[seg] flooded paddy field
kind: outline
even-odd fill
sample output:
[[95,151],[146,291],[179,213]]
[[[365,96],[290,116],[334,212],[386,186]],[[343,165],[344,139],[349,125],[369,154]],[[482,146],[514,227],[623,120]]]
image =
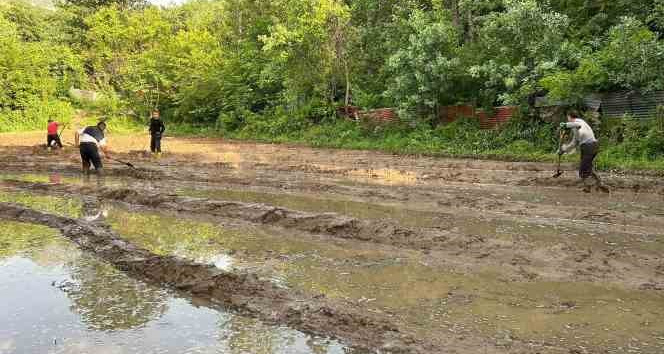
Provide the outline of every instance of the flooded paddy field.
[[571,164],[561,179],[551,179],[553,167],[549,164],[460,160],[290,146],[238,143],[207,139],[165,139],[166,153],[159,159],[142,153],[139,138],[120,136],[116,140],[117,158],[135,163],[136,170],[110,163],[104,178],[80,176],[75,149],[47,153],[29,145],[0,146],[1,302],[9,318],[0,328],[0,353],[29,352],[83,353],[92,347],[114,353],[162,352],[295,353],[660,353],[664,351],[664,184],[657,174],[602,174],[612,193],[581,194]]
[[136,280],[80,250],[53,230],[42,226],[4,221],[0,223],[0,292],[2,296],[0,307],[3,318],[0,330],[0,353],[269,353],[347,353],[339,343],[325,339],[312,337],[285,327],[266,325],[254,319],[197,305],[195,299],[182,298],[171,292]]

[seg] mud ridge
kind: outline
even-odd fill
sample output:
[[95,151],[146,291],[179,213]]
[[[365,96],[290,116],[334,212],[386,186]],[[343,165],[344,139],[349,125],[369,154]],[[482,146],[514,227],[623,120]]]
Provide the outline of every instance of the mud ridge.
[[[401,227],[396,222],[379,220],[361,220],[332,213],[306,213],[262,204],[219,201],[170,195],[148,190],[104,187],[97,188],[64,184],[37,183],[5,179],[0,185],[46,195],[74,196],[97,203],[104,200],[123,203],[133,208],[145,207],[166,210],[173,214],[205,215],[225,219],[236,219],[250,222],[300,230],[307,233],[381,244],[394,247],[422,250],[424,254],[433,254],[447,266],[463,272],[477,270],[490,265],[499,266],[514,281],[530,282],[536,280],[603,282],[614,281],[631,288],[639,288],[645,284],[662,282],[662,274],[656,272],[657,260],[652,258],[649,252],[635,249],[618,257],[614,257],[615,246],[604,243],[595,245],[593,255],[578,261],[573,245],[563,240],[552,246],[501,240],[471,233],[467,234],[441,228],[421,229]],[[521,256],[529,257],[527,263],[518,262]],[[529,272],[523,271],[524,266]]]
[[334,213],[310,213],[258,203],[247,203],[231,201],[211,200],[202,198],[184,197],[128,188],[92,187],[6,180],[1,184],[34,192],[40,191],[90,196],[95,196],[103,200],[109,200],[179,212],[210,215],[220,217],[242,220],[341,238],[374,242],[417,249],[443,249],[450,237],[448,231],[436,229],[418,229],[403,227],[394,222],[386,220],[362,220]]
[[[0,170],[6,171],[34,173],[37,172],[55,172],[75,175],[81,173],[81,169],[77,166],[73,165],[57,164],[50,164],[18,162],[15,163],[3,161],[0,165]],[[104,167],[104,176],[121,177],[129,177],[141,180],[160,180],[165,178],[165,174],[159,170],[151,169],[140,167],[134,169],[127,167],[112,167]]]
[[339,303],[326,299],[322,295],[314,296],[291,290],[281,288],[250,273],[232,273],[221,270],[211,265],[205,265],[174,256],[161,256],[140,248],[122,239],[105,225],[88,223],[78,220],[37,211],[12,203],[0,203],[0,219],[10,220],[43,225],[60,230],[62,234],[86,251],[139,279],[169,287],[201,300],[273,323],[283,324],[307,333],[337,338],[358,349],[389,353],[421,353],[440,352],[430,344],[416,343],[413,336],[401,332],[396,324],[379,314],[369,313],[354,303]]

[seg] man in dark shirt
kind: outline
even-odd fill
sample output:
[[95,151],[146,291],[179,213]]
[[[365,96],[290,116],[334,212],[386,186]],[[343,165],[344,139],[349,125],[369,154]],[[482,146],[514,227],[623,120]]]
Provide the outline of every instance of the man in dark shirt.
[[106,158],[110,158],[110,152],[108,149],[106,139],[104,133],[107,125],[103,122],[99,122],[96,126],[88,126],[76,132],[75,139],[76,143],[79,147],[82,161],[82,168],[84,173],[89,173],[92,164],[98,174],[102,174],[103,164],[98,150],[101,149],[103,151]]
[[159,110],[154,109],[152,113],[152,117],[150,121],[149,128],[150,133],[151,137],[151,152],[161,154],[161,139],[163,134],[165,130],[165,126],[163,122],[160,118],[160,114]]

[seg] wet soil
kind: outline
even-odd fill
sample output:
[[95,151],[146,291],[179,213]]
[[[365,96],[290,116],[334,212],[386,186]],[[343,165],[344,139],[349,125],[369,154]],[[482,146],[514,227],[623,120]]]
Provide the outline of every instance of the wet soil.
[[0,221],[0,312],[3,316],[0,332],[0,353],[229,353],[262,353],[341,354],[352,350],[325,338],[312,337],[285,327],[266,325],[257,320],[218,309],[211,309],[163,288],[144,283],[95,258],[93,254],[81,251],[56,230],[41,226],[12,222]]
[[200,301],[230,309],[271,322],[285,325],[311,333],[330,335],[343,339],[355,347],[368,349],[381,348],[388,352],[405,352],[422,353],[431,351],[433,347],[423,347],[407,334],[400,333],[390,321],[371,314],[362,314],[351,304],[338,304],[319,297],[312,297],[305,294],[281,289],[270,282],[261,281],[255,276],[248,273],[230,273],[213,266],[189,261],[176,256],[161,256],[126,242],[106,227],[34,210],[12,203],[0,203],[0,218],[42,225],[58,229],[81,248],[135,277],[188,293]]
[[[611,193],[582,194],[572,164],[565,165],[565,174],[560,179],[552,179],[553,164],[462,160],[412,156],[396,156],[375,152],[315,149],[291,146],[226,142],[212,139],[165,139],[166,153],[158,160],[140,151],[143,138],[116,137],[116,157],[136,164],[138,171],[110,163],[104,179],[78,177],[77,151],[70,149],[53,153],[20,144],[0,147],[0,166],[6,175],[0,187],[14,194],[1,200],[21,202],[36,209],[77,218],[75,205],[60,211],[46,208],[49,200],[31,201],[31,197],[80,200],[83,206],[112,202],[143,216],[158,211],[157,224],[168,225],[185,218],[212,225],[208,229],[240,223],[269,228],[245,243],[228,232],[209,238],[197,248],[207,250],[206,257],[191,251],[176,238],[197,239],[205,233],[191,225],[175,228],[168,244],[154,245],[157,235],[134,237],[141,232],[128,221],[111,223],[116,233],[162,257],[177,254],[222,265],[233,257],[240,272],[248,272],[284,291],[304,294],[313,300],[322,293],[333,303],[349,301],[360,308],[347,307],[354,316],[375,316],[409,338],[392,347],[436,352],[495,353],[660,353],[664,347],[664,333],[655,315],[663,313],[664,261],[661,255],[664,248],[664,181],[658,173],[602,173]],[[394,344],[371,331],[372,341],[359,344],[374,349]],[[353,337],[323,327],[319,333],[335,336],[355,344]]]
[[[664,276],[658,269],[661,265],[660,255],[664,248],[664,237],[648,230],[638,233],[633,230],[612,230],[604,225],[584,224],[593,228],[593,234],[584,236],[583,225],[552,223],[519,222],[515,220],[476,219],[429,212],[429,227],[415,226],[403,226],[389,219],[371,218],[362,219],[331,212],[320,213],[299,211],[260,203],[252,203],[162,194],[154,190],[141,189],[135,186],[130,188],[30,182],[6,179],[0,185],[32,193],[57,194],[68,197],[91,198],[97,203],[106,201],[121,202],[131,206],[170,211],[175,214],[205,215],[222,219],[236,219],[337,238],[350,239],[422,251],[435,263],[459,271],[481,271],[487,268],[500,268],[505,277],[520,281],[547,280],[568,280],[590,282],[619,282],[631,288],[645,288],[664,284]],[[436,226],[435,220],[446,225]],[[494,238],[486,237],[487,233],[493,234]]]
[[527,347],[547,347],[547,352],[564,351],[565,345],[550,345],[551,337],[567,345],[614,348],[635,338],[641,343],[656,343],[655,333],[663,329],[658,323],[662,297],[656,292],[633,290],[605,283],[533,281],[515,282],[504,278],[502,274],[487,269],[473,274],[452,271],[447,267],[430,263],[418,252],[356,242],[352,240],[328,240],[275,229],[229,222],[219,223],[181,216],[175,217],[159,212],[142,211],[139,215],[132,211],[112,206],[108,211],[107,221],[119,234],[131,235],[130,241],[162,254],[177,254],[213,263],[220,267],[250,269],[265,278],[287,287],[312,292],[321,292],[330,298],[350,300],[364,306],[367,312],[387,313],[422,338],[458,338],[484,332],[496,346],[509,344],[511,351],[517,352],[527,339]]

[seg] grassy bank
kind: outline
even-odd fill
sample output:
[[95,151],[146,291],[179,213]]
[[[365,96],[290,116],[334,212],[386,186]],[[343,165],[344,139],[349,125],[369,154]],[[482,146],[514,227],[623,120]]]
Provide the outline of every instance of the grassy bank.
[[[421,154],[425,155],[510,161],[555,162],[558,145],[558,128],[556,124],[516,118],[498,130],[481,130],[476,119],[462,119],[450,124],[433,127],[427,124],[413,126],[406,124],[379,124],[324,118],[316,122],[298,115],[276,114],[272,116],[251,116],[232,124],[223,121],[217,124],[199,125],[172,123],[166,117],[167,135],[176,136],[201,136],[275,143],[299,144],[316,147],[370,150],[376,150],[399,154]],[[628,118],[594,124],[600,136],[601,150],[596,165],[599,170],[631,170],[664,171],[664,124],[658,120],[646,121],[636,121]],[[126,134],[146,130],[145,123],[122,115],[115,109],[107,109],[108,105],[94,106],[77,104],[77,110],[68,105],[61,107],[55,112],[45,110],[19,125],[5,125],[5,131],[45,130],[46,118],[52,115],[60,121],[68,123],[71,127],[95,124],[100,118],[106,117],[110,134]],[[564,162],[576,162],[579,157],[575,154],[562,157]]]
[[[487,159],[509,161],[555,162],[557,158],[555,152],[558,148],[557,125],[551,123],[513,122],[499,130],[481,130],[476,120],[465,119],[448,125],[432,128],[426,125],[414,127],[399,125],[375,125],[338,120],[316,124],[307,123],[282,125],[278,124],[246,125],[239,129],[229,131],[212,127],[196,127],[189,125],[169,124],[169,134],[181,136],[202,136],[276,143],[293,143],[317,147],[374,150],[400,154],[419,154],[439,156]],[[645,126],[630,130],[603,129],[600,139],[602,147],[596,165],[599,170],[645,170],[664,171],[664,134],[651,127]],[[562,161],[577,162],[579,155],[565,155]]]

